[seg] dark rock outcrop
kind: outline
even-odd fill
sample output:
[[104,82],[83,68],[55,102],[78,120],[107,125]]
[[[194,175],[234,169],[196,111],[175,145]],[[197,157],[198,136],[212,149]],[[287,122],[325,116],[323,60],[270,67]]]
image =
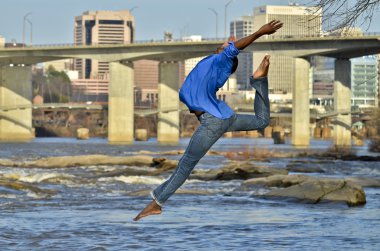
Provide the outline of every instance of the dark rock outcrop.
[[324,173],[325,171],[321,168],[317,166],[303,165],[291,163],[287,165],[286,170],[288,170],[289,172],[293,172],[310,173]]
[[245,188],[260,186],[265,187],[288,187],[302,183],[308,180],[309,180],[314,178],[309,176],[303,175],[274,175],[269,177],[257,178],[249,179],[245,181],[242,183],[242,187]]
[[350,206],[355,206],[362,205],[366,203],[366,199],[364,191],[362,187],[352,182],[341,179],[314,178],[308,179],[300,184],[291,186],[283,189],[277,189],[269,192],[263,195],[264,198],[281,198],[294,200],[302,202],[313,203],[318,203],[323,201],[338,202],[344,202]]
[[277,174],[288,174],[287,170],[262,166],[257,166],[249,162],[241,162],[235,161],[220,169],[211,170],[203,171],[199,171],[197,170],[192,173],[190,177],[191,179],[208,180],[227,180],[240,179],[244,180],[252,178],[265,177]]

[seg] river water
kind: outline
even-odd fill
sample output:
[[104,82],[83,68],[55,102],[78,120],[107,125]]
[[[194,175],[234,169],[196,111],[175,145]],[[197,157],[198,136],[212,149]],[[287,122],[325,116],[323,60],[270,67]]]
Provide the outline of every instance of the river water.
[[[124,166],[87,166],[82,167],[46,169],[34,168],[1,167],[0,176],[14,179],[34,185],[53,193],[41,193],[24,190],[16,190],[0,186],[0,250],[203,250],[380,250],[380,188],[365,188],[367,204],[359,207],[349,207],[344,204],[327,203],[321,204],[302,204],[277,200],[266,200],[259,197],[266,190],[261,188],[248,191],[240,188],[241,180],[225,181],[203,181],[191,180],[185,183],[184,189],[201,191],[207,194],[175,194],[166,204],[161,215],[149,217],[133,223],[132,218],[151,200],[146,196],[134,196],[131,192],[154,188],[167,177],[112,176],[114,177],[101,176],[108,171],[125,168]],[[140,142],[127,146],[109,145],[105,139],[93,139],[86,141],[58,138],[41,138],[29,143],[0,143],[0,158],[7,158],[17,160],[26,160],[50,156],[64,156],[90,154],[104,154],[116,156],[135,155],[139,150],[162,151],[185,149],[189,139],[181,139],[179,146],[163,146],[154,141]],[[380,162],[330,160],[317,163],[324,171],[323,176],[332,177],[363,177],[380,178]],[[279,151],[297,151],[288,144],[282,145],[273,145],[270,139],[231,139],[223,138],[214,146],[213,150],[234,152],[261,149],[275,149]],[[201,169],[220,168],[229,161],[223,156],[206,155],[196,168]],[[259,164],[283,168],[288,164],[297,160],[308,161],[308,158],[274,158],[269,162]],[[332,144],[328,141],[312,141],[310,149],[324,152]],[[354,148],[361,155],[369,155],[365,146]],[[172,159],[177,159],[181,156],[165,156]]]

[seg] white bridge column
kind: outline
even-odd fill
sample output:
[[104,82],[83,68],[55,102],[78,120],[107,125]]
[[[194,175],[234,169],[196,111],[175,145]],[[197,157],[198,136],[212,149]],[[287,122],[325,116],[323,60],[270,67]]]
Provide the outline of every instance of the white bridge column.
[[295,146],[308,146],[310,139],[310,134],[309,125],[310,121],[309,100],[309,74],[310,64],[307,59],[299,58],[295,58],[295,78],[293,83],[292,112],[292,144]]
[[341,147],[351,147],[351,82],[351,63],[349,59],[337,59],[335,62],[335,70],[334,93],[334,111],[337,112],[342,113],[345,115],[339,114],[337,115],[336,120],[334,124],[334,145]]
[[111,62],[109,65],[110,73],[109,96],[108,125],[108,139],[110,143],[132,143],[134,139],[134,71],[132,62],[123,63],[117,62]]
[[176,144],[179,142],[179,110],[178,112],[179,104],[178,90],[179,82],[179,67],[177,62],[166,61],[164,62],[160,62],[159,67],[159,77],[158,92],[159,96],[158,103],[158,111],[159,109],[158,118],[157,139],[159,143]]
[[34,138],[32,127],[32,117],[31,104],[32,94],[31,71],[31,67],[1,67],[0,70],[0,141],[27,141]]

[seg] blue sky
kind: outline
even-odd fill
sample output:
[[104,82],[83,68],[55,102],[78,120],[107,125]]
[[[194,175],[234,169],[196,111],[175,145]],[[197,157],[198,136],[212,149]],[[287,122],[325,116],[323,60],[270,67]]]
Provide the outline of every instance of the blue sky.
[[[49,44],[72,43],[73,37],[74,17],[80,15],[85,11],[90,10],[111,10],[130,9],[137,6],[139,7],[132,11],[136,21],[136,40],[162,39],[164,31],[168,31],[173,32],[175,39],[186,33],[190,35],[199,35],[210,38],[215,36],[215,15],[207,8],[214,8],[218,13],[219,19],[218,28],[219,37],[224,34],[224,7],[228,0],[58,0],[1,0],[0,17],[0,35],[6,38],[7,41],[14,39],[21,43],[22,39],[23,17],[27,12],[32,12],[29,18],[33,24],[33,44]],[[289,1],[275,0],[264,1],[254,0],[234,0],[228,7],[228,16],[227,21],[231,21],[238,18],[243,15],[251,15],[254,7],[265,5],[287,5]],[[368,31],[373,32],[375,31],[380,32],[380,14],[377,14]],[[29,24],[27,26],[27,42],[29,42]],[[307,3],[311,0],[296,1],[302,3]]]

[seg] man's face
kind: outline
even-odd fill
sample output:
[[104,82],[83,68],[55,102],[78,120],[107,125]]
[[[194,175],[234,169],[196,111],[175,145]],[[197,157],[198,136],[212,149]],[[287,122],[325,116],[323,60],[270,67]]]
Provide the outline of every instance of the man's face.
[[225,43],[224,41],[224,44],[217,48],[215,52],[217,54],[221,53],[229,44],[227,40]]
[[236,42],[236,38],[234,36],[230,36],[228,40],[229,41],[225,41],[224,44],[217,48],[215,52],[217,54],[221,53],[229,44],[229,42]]

